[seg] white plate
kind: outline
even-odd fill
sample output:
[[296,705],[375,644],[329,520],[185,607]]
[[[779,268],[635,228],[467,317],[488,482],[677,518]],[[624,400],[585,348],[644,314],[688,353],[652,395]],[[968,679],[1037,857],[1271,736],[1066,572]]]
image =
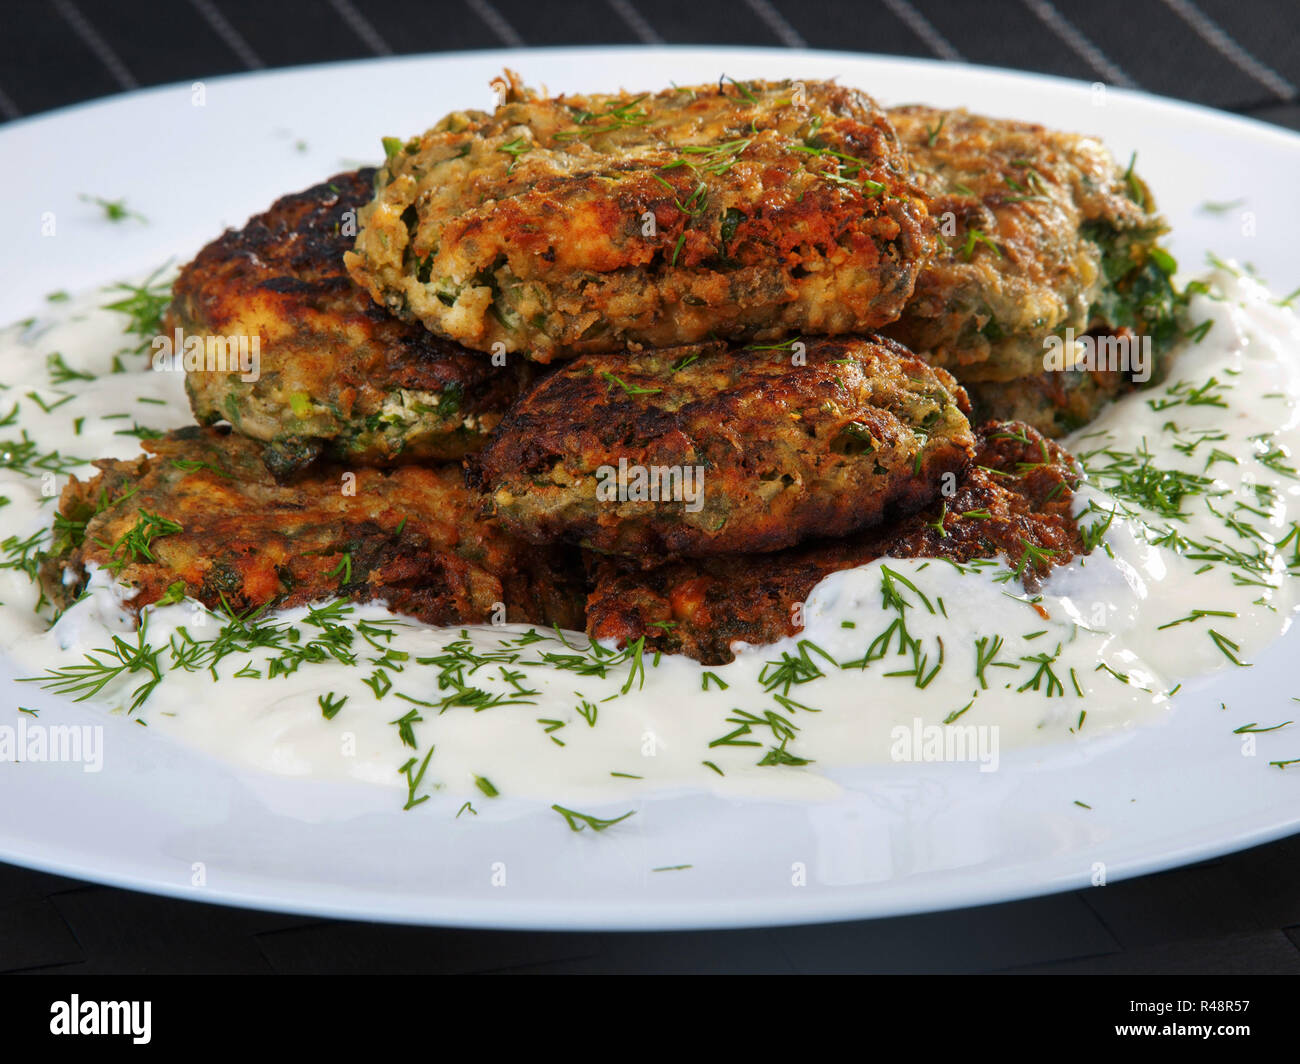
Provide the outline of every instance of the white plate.
[[[651,798],[617,832],[571,834],[547,808],[500,800],[471,822],[397,811],[391,791],[243,773],[87,708],[42,696],[42,723],[104,723],[111,734],[104,772],[87,775],[76,765],[0,765],[0,858],[74,876],[186,898],[344,917],[488,927],[651,929],[782,924],[878,916],[997,901],[1089,885],[1100,865],[1109,881],[1235,850],[1300,830],[1300,772],[1268,769],[1267,759],[1300,756],[1300,741],[1271,736],[1268,756],[1242,757],[1235,725],[1294,716],[1300,634],[1294,630],[1254,665],[1183,690],[1178,711],[1160,724],[1077,744],[1003,755],[1000,772],[980,774],[973,765],[879,765],[836,774],[850,792],[835,803],[741,802],[686,792]],[[1252,263],[1283,292],[1300,283],[1293,247],[1300,225],[1300,137],[1198,107],[1064,80],[921,61],[783,50],[605,48],[439,56],[336,65],[207,81],[201,108],[192,85],[165,86],[0,129],[0,191],[9,219],[0,321],[25,317],[54,289],[76,290],[191,255],[226,224],[239,224],[274,198],[377,154],[380,135],[410,135],[452,108],[489,106],[489,80],[507,65],[554,90],[637,89],[731,77],[838,77],[891,103],[925,100],[1102,135],[1120,159],[1139,148],[1142,171],[1175,227],[1171,248],[1195,269],[1208,249]],[[81,193],[126,199],[150,224],[106,226]],[[0,686],[26,705],[35,692],[9,683],[15,669],[0,660]],[[1218,216],[1197,210],[1202,202],[1244,199],[1244,208]],[[41,237],[42,214],[55,211],[58,236]],[[206,885],[193,886],[195,864],[203,864]]]

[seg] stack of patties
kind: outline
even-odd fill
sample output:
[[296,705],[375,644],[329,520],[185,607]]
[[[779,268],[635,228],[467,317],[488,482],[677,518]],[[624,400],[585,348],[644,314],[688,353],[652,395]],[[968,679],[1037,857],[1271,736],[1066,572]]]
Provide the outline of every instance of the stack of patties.
[[1029,425],[973,417],[1022,418],[1053,434],[1092,415],[1123,377],[1043,372],[1043,339],[1061,332],[1147,328],[1168,285],[1144,188],[1091,141],[962,114],[903,109],[890,118],[865,94],[824,82],[730,82],[637,95],[539,97],[513,82],[495,112],[454,112],[420,138],[385,141],[387,162],[290,197],[207,247],[177,280],[168,330],[260,338],[260,376],[222,368],[191,372],[186,382],[201,425],[148,444],[138,463],[104,462],[100,478],[65,492],[50,583],[66,602],[94,561],[137,589],[134,606],[183,595],[242,608],[344,597],[380,599],[435,624],[496,618],[586,628],[592,636],[725,662],[733,640],[766,643],[797,630],[796,605],[825,574],[885,555],[1007,558],[1030,583],[1083,548],[1071,514],[1072,460]]
[[85,483],[73,478],[61,497],[52,546],[42,569],[46,594],[60,607],[76,599],[87,583],[90,564],[106,570],[135,592],[125,603],[131,610],[190,597],[215,610],[245,614],[272,606],[303,605],[332,598],[380,601],[433,625],[509,621],[582,628],[585,592],[581,562],[574,551],[538,549],[505,535],[465,484],[458,459],[479,448],[533,374],[523,359],[505,366],[387,315],[346,275],[342,257],[352,245],[356,213],[372,196],[374,171],[348,172],[276,204],[210,244],[180,272],[163,328],[169,336],[259,338],[255,368],[226,365],[189,371],[185,381],[198,426],[144,442],[145,455],[133,461],[100,460],[100,475]]

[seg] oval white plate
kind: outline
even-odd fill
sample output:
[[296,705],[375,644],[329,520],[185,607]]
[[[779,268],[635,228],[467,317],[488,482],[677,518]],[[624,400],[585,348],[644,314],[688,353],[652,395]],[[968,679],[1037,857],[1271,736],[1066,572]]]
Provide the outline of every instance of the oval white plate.
[[[1300,831],[1300,770],[1280,771],[1266,762],[1300,756],[1300,731],[1259,736],[1260,754],[1245,758],[1234,726],[1296,716],[1298,635],[1294,630],[1253,665],[1184,689],[1177,712],[1158,725],[1076,744],[1003,755],[999,772],[980,774],[973,765],[883,765],[839,773],[846,797],[824,804],[742,801],[679,792],[639,802],[636,817],[603,834],[574,834],[546,807],[498,800],[474,818],[400,811],[395,792],[242,773],[119,719],[41,695],[42,723],[104,723],[105,769],[94,775],[76,765],[0,764],[0,858],[69,875],[191,899],[355,918],[488,927],[654,929],[782,924],[878,916],[1006,900],[1150,872]],[[227,224],[237,225],[278,196],[377,155],[381,135],[410,136],[453,108],[490,106],[489,80],[507,65],[555,91],[638,89],[732,77],[838,77],[890,104],[922,100],[1100,134],[1121,160],[1138,149],[1141,169],[1174,227],[1172,249],[1195,271],[1207,249],[1251,263],[1283,293],[1300,283],[1293,247],[1300,224],[1300,138],[1263,125],[1153,97],[1051,78],[921,61],[783,50],[608,48],[481,53],[335,65],[207,81],[197,107],[195,85],[164,87],[13,124],[0,130],[0,196],[10,219],[0,321],[24,318],[54,289],[81,289],[189,256]],[[81,193],[127,200],[150,224],[107,225]],[[0,660],[0,685],[14,702],[32,705],[35,691],[14,685],[15,665]],[[1198,210],[1202,202],[1243,200],[1244,206],[1219,215]],[[42,216],[53,211],[58,236],[41,237]],[[78,166],[54,165],[75,144]]]

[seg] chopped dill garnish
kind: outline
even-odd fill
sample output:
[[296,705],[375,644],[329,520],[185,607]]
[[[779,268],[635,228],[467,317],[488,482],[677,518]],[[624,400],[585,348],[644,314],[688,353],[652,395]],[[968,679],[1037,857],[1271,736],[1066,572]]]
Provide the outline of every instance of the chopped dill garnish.
[[972,698],[966,705],[957,710],[951,712],[941,721],[945,725],[951,725],[967,712],[974,704],[976,698]]
[[1004,644],[1004,640],[1001,635],[979,637],[975,640],[976,658],[976,676],[982,689],[988,689],[988,684],[985,672],[988,667],[1000,667],[1018,670],[1021,666],[1013,662],[1000,662],[996,660]]
[[1247,201],[1244,198],[1225,202],[1205,201],[1200,206],[1200,210],[1207,213],[1220,214],[1225,213],[1244,206]]
[[1208,617],[1222,617],[1235,618],[1239,615],[1234,611],[1229,611],[1194,609],[1189,615],[1158,626],[1156,630],[1162,630],[1174,627],[1181,624],[1198,620]]
[[526,136],[521,135],[506,143],[499,145],[496,150],[512,156],[512,160],[507,169],[507,174],[511,173],[518,162],[520,156],[533,150],[533,145]]
[[710,681],[714,682],[717,686],[719,690],[726,690],[730,686],[715,673],[707,670],[702,673],[701,682],[701,689],[706,692],[709,688]]
[[575,708],[575,710],[586,722],[589,726],[594,728],[596,726],[598,714],[598,709],[597,705],[584,699],[579,702]]
[[[143,560],[153,562],[157,560],[152,549],[153,541],[157,538],[176,534],[184,530],[179,523],[143,509],[138,509],[136,524],[121,536],[112,546],[109,554],[114,560],[106,567],[117,575],[126,565]],[[116,557],[124,551],[124,557]]]
[[663,388],[646,388],[635,385],[630,385],[611,372],[602,370],[601,376],[611,384],[622,388],[627,395],[632,396],[647,394],[655,394],[663,391]]
[[630,811],[618,817],[610,819],[603,819],[592,815],[579,812],[555,804],[550,807],[563,817],[571,831],[577,833],[589,828],[596,832],[601,832],[633,816],[636,811]]
[[1022,656],[1020,660],[1031,665],[1037,664],[1038,668],[1030,678],[1017,689],[1018,693],[1031,689],[1038,693],[1040,686],[1045,685],[1045,696],[1049,698],[1056,696],[1065,696],[1065,687],[1052,668],[1061,652],[1062,646],[1058,644],[1055,651],[1051,654],[1043,652],[1030,656]]
[[348,696],[336,697],[333,692],[318,696],[317,700],[324,719],[331,720],[336,716],[348,700]]
[[403,716],[387,723],[397,726],[399,730],[399,737],[402,744],[414,748],[418,747],[412,726],[424,720],[417,710],[412,710]]
[[403,809],[409,810],[429,799],[427,794],[416,798],[416,792],[426,772],[430,760],[435,750],[431,746],[418,770],[413,770],[417,762],[417,757],[412,757],[399,768],[398,772],[406,777],[408,788],[408,797]]
[[81,702],[97,696],[111,683],[120,678],[142,674],[145,680],[133,691],[128,713],[132,713],[144,703],[163,679],[163,665],[158,661],[163,649],[153,647],[147,640],[147,618],[142,617],[133,645],[118,634],[113,636],[111,645],[84,654],[85,663],[49,670],[41,677],[22,677],[19,682],[37,682],[42,688],[58,694],[73,695],[75,701]]
[[141,340],[134,349],[134,353],[142,353],[149,348],[154,337],[160,333],[162,318],[171,298],[171,282],[158,280],[167,270],[169,263],[155,270],[142,284],[118,283],[103,290],[108,293],[117,292],[125,293],[121,299],[105,304],[102,308],[125,315],[128,319],[124,331],[137,337]]
[[96,379],[95,375],[75,370],[67,365],[61,353],[53,352],[47,356],[46,362],[51,381],[54,386],[61,386],[74,380],[91,381]]
[[107,221],[119,223],[130,219],[134,219],[142,223],[147,223],[147,219],[141,214],[128,208],[125,199],[111,200],[101,197],[82,194],[78,198],[84,202],[100,207]]
[[352,582],[352,560],[350,551],[344,551],[337,565],[332,570],[325,574],[328,577],[340,576],[339,585],[344,587]]
[[963,258],[971,259],[978,245],[984,245],[991,249],[998,258],[1002,257],[1001,249],[995,240],[978,228],[969,228],[967,232],[966,239],[962,249]]
[[1209,629],[1208,633],[1216,646],[1233,665],[1240,667],[1248,667],[1250,663],[1243,662],[1237,656],[1241,646],[1214,629]]

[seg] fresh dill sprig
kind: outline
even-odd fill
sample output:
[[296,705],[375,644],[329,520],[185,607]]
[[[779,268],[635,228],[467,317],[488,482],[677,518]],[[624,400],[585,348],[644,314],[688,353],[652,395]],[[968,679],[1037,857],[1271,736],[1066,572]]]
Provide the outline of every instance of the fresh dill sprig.
[[126,199],[110,200],[103,197],[81,194],[78,199],[99,207],[108,221],[118,224],[131,218],[145,224],[148,220],[143,215],[126,207]]
[[627,395],[632,396],[661,393],[663,388],[647,388],[627,383],[610,371],[602,371],[601,376],[611,384],[620,387]]
[[336,697],[333,691],[317,697],[323,718],[331,721],[340,711],[348,700],[348,696]]
[[412,757],[399,768],[398,772],[405,776],[408,787],[408,797],[403,809],[408,811],[427,800],[431,796],[427,795],[416,797],[416,792],[427,770],[429,762],[434,752],[435,748],[431,746],[418,770],[414,769],[418,758]]
[[163,667],[159,660],[161,649],[153,646],[147,641],[147,619],[143,615],[133,644],[119,635],[113,635],[111,645],[84,654],[85,663],[48,670],[43,676],[20,678],[20,682],[38,682],[43,689],[59,694],[74,696],[75,701],[82,702],[98,696],[112,683],[120,678],[142,674],[145,680],[132,691],[128,713],[132,713],[141,707],[164,678]]
[[595,832],[602,832],[615,825],[626,820],[635,814],[635,811],[630,811],[616,818],[606,819],[568,809],[557,804],[553,804],[551,808],[563,817],[571,831],[577,833],[589,828]]
[[52,385],[61,386],[74,380],[91,381],[96,379],[95,375],[75,370],[68,366],[62,354],[58,352],[54,352],[47,355],[46,362]]
[[162,318],[171,300],[171,283],[160,280],[171,264],[163,264],[140,284],[119,283],[108,287],[103,291],[125,293],[122,297],[104,305],[103,309],[110,310],[125,315],[128,320],[123,331],[141,339],[132,352],[138,354],[148,350],[154,337],[160,333],[162,326]]

